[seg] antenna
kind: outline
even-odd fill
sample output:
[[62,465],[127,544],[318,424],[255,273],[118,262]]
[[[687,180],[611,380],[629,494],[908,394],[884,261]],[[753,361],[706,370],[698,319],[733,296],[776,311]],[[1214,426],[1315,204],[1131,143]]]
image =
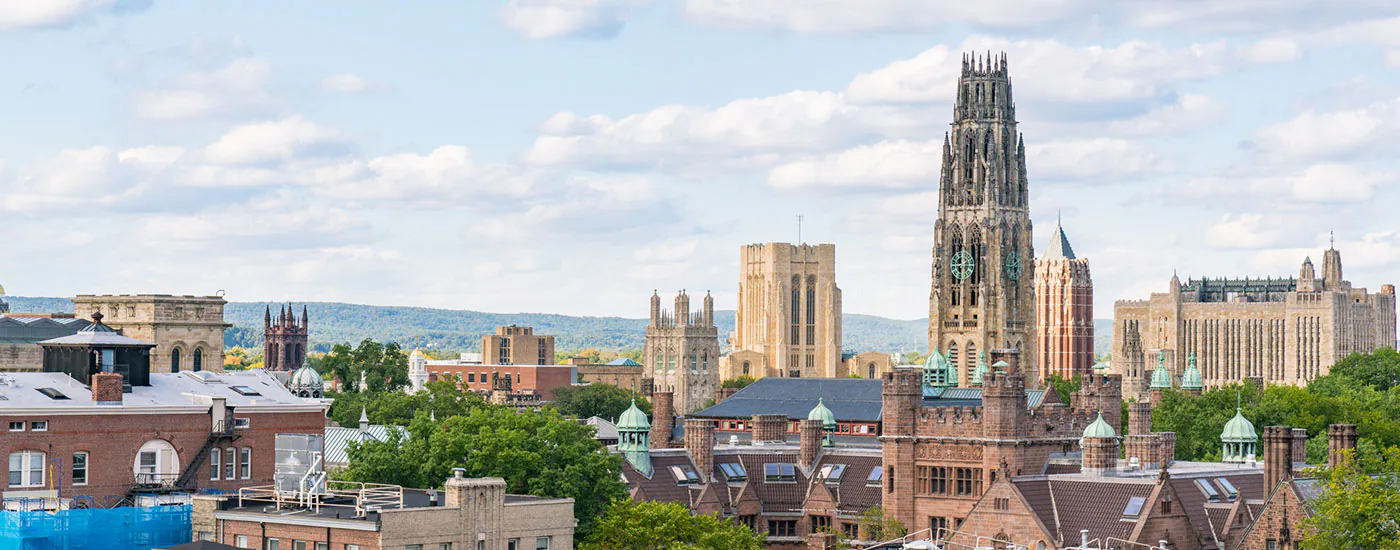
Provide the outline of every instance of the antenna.
[[1329,230],[1329,249],[1335,249],[1335,230]]
[[804,217],[801,213],[796,216],[798,235],[797,244],[800,245],[802,244],[802,224]]

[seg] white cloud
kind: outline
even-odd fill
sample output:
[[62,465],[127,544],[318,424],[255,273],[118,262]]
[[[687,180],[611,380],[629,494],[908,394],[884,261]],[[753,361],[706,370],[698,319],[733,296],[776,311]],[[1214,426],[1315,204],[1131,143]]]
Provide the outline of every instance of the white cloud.
[[555,38],[568,36],[607,37],[614,35],[619,31],[628,15],[651,1],[649,0],[512,0],[502,9],[501,15],[506,26],[531,39]]
[[1112,134],[1128,136],[1157,136],[1177,134],[1197,129],[1207,124],[1221,120],[1228,110],[1224,104],[1207,96],[1195,94],[1181,94],[1175,103],[1161,106],[1143,114],[1129,119],[1115,120],[1100,124],[1086,125]]
[[159,171],[162,154],[146,149],[133,149],[118,152],[106,147],[99,146],[86,149],[69,149],[19,172],[14,180],[8,182],[0,181],[0,188],[7,191],[0,195],[0,204],[13,211],[58,213],[65,212],[76,215],[97,215],[103,212],[91,208],[107,208],[141,196],[156,184],[150,172]]
[[683,232],[672,210],[658,207],[661,201],[648,180],[638,177],[579,176],[553,182],[548,190],[526,202],[523,208],[475,220],[468,234],[501,241],[523,241],[546,235],[571,234],[576,240],[585,235],[612,234],[644,227],[657,231],[646,236],[656,237],[666,232],[663,228],[667,225]]
[[370,228],[368,222],[359,216],[339,208],[306,202],[305,198],[287,193],[278,193],[244,204],[219,206],[192,214],[163,214],[149,217],[142,227],[143,241],[166,246],[186,246],[199,249],[216,244],[222,248],[267,249],[299,249],[339,246],[364,240]]
[[343,73],[327,76],[321,80],[318,87],[321,91],[329,93],[356,94],[382,92],[390,90],[390,86],[375,82],[353,73]]
[[692,259],[699,244],[698,240],[692,239],[687,241],[671,243],[660,243],[655,245],[640,248],[632,254],[632,259],[640,263],[648,264],[659,263],[675,263],[682,262]]
[[0,29],[58,27],[71,25],[97,14],[106,13],[117,13],[144,10],[151,4],[151,0],[13,0],[0,3]]
[[1100,180],[1130,179],[1149,173],[1161,172],[1167,169],[1165,162],[1155,153],[1139,143],[1121,139],[1098,138],[1092,139],[1055,141],[1026,144],[1027,169],[1033,179]]
[[767,179],[768,184],[778,188],[830,187],[837,188],[904,188],[937,183],[942,160],[942,141],[916,142],[905,140],[891,141],[887,140],[817,157],[805,158],[781,165],[772,170]]
[[961,2],[956,0],[865,0],[858,2],[839,0],[684,0],[683,9],[686,17],[705,25],[741,29],[782,30],[809,33],[859,33],[897,30],[921,30],[938,28],[950,23],[964,22],[993,27],[1025,27],[1061,19],[1089,3],[1083,0],[1051,0],[1027,3],[1014,0],[991,0],[978,3]]
[[1283,38],[1271,38],[1262,40],[1242,49],[1240,53],[1242,59],[1252,64],[1268,64],[1295,61],[1302,58],[1302,46],[1294,40]]
[[1271,216],[1267,220],[1264,214],[1256,213],[1245,213],[1237,215],[1227,214],[1205,231],[1205,242],[1212,247],[1228,249],[1256,249],[1271,246],[1277,243],[1280,235],[1277,217]]
[[206,73],[194,72],[183,74],[164,86],[138,91],[133,98],[134,113],[141,118],[159,120],[178,120],[241,112],[265,107],[273,101],[266,88],[271,72],[271,65],[265,60],[254,58],[240,58],[215,71]]
[[233,128],[203,150],[205,159],[212,163],[228,165],[249,165],[288,161],[294,158],[323,153],[329,150],[340,152],[348,141],[348,137],[336,131],[306,120],[299,116],[292,116],[277,121],[246,124]]
[[478,163],[474,160],[471,150],[463,146],[447,145],[436,148],[427,155],[404,153],[374,158],[367,161],[355,160],[319,168],[314,176],[320,194],[332,197],[357,200],[393,200],[422,205],[452,203],[464,208],[473,208],[501,198],[521,198],[531,195],[535,179],[524,170],[510,165]]
[[1367,172],[1354,165],[1344,164],[1320,164],[1309,167],[1301,174],[1291,179],[1291,194],[1294,199],[1305,202],[1326,203],[1343,203],[1362,202],[1371,200],[1375,186],[1394,180],[1394,175]]
[[1257,145],[1264,154],[1291,159],[1313,159],[1355,155],[1389,147],[1393,150],[1394,140],[1400,132],[1400,98],[1371,104],[1362,108],[1330,112],[1320,112],[1309,109],[1290,120],[1261,129],[1256,134]]

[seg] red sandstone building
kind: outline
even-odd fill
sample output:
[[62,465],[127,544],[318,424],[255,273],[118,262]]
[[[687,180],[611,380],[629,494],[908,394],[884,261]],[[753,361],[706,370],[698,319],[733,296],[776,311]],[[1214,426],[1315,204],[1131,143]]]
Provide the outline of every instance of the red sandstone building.
[[1058,222],[1047,252],[1035,262],[1035,289],[1037,333],[1036,342],[1037,364],[1041,383],[1056,375],[1067,380],[1076,376],[1087,377],[1093,373],[1094,350],[1093,343],[1093,288],[1088,259],[1076,257]]
[[82,495],[106,504],[136,493],[190,491],[198,489],[235,490],[243,486],[271,483],[274,472],[276,433],[323,434],[325,404],[295,397],[269,374],[259,371],[232,373],[199,372],[149,373],[149,343],[124,337],[95,318],[96,323],[73,336],[43,342],[46,372],[0,374],[0,429],[6,430],[0,440],[0,454],[8,456],[4,498],[42,498],[55,505]]

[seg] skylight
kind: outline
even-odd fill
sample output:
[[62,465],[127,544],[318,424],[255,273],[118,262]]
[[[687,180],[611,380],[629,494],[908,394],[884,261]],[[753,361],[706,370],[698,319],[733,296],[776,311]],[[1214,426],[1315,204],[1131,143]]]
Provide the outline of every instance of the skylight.
[[877,487],[881,485],[883,474],[883,465],[878,465],[873,467],[866,480],[868,486],[873,486]]
[[1202,479],[1197,479],[1193,482],[1203,494],[1212,502],[1220,502],[1220,497],[1219,492],[1210,484],[1208,480]]
[[746,478],[746,472],[742,465],[738,463],[720,463],[719,466],[727,481],[733,482],[738,481],[744,481]]
[[68,400],[70,398],[54,388],[39,388],[36,390],[54,400]]
[[686,485],[699,483],[699,478],[694,469],[687,465],[674,465],[669,468],[678,485]]
[[256,390],[247,386],[243,386],[231,386],[232,390],[242,395],[247,396],[260,396],[261,394]]
[[767,463],[765,466],[765,482],[796,482],[795,466],[791,463]]
[[1224,491],[1228,499],[1232,501],[1237,498],[1239,491],[1228,479],[1222,478],[1216,478],[1215,481]]
[[821,477],[828,483],[839,483],[839,482],[847,467],[845,464],[829,464],[821,467]]
[[1123,512],[1123,516],[1128,517],[1137,517],[1141,512],[1146,501],[1145,497],[1131,497]]

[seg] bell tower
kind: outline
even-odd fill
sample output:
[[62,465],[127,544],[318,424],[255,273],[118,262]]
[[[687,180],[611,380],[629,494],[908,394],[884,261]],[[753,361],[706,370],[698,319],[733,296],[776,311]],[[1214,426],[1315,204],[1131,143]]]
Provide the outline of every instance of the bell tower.
[[943,349],[964,386],[971,380],[978,353],[998,349],[1020,349],[1020,368],[1027,379],[1036,380],[1034,294],[1032,228],[1029,211],[1024,142],[1018,132],[1006,55],[994,57],[989,53],[986,57],[965,56],[959,80],[953,121],[945,139],[939,186],[939,210],[934,229],[933,268],[930,301],[929,349]]

